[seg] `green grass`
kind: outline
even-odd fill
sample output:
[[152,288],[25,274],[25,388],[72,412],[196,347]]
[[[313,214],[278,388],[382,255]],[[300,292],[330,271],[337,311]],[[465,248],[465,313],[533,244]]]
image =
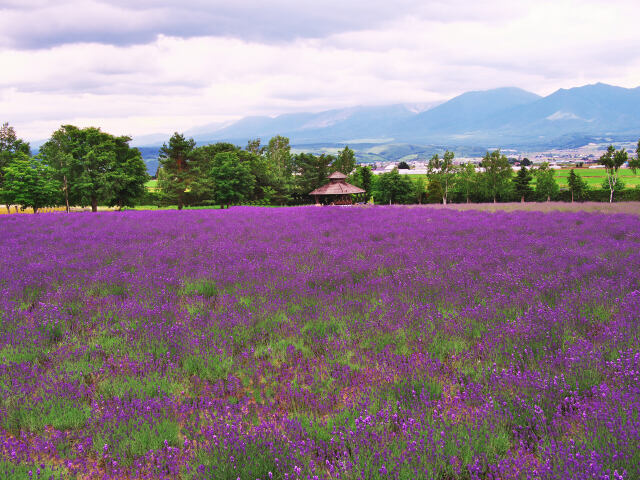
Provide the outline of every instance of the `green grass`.
[[[589,168],[576,168],[575,173],[579,175],[591,188],[599,188],[606,177],[606,172],[604,168],[591,169]],[[619,176],[627,188],[632,188],[640,184],[640,172],[633,173],[632,169],[619,169]],[[560,187],[569,187],[567,182],[571,169],[568,168],[564,169],[555,170],[556,181]]]
[[174,420],[162,419],[153,423],[146,421],[141,417],[134,417],[117,423],[110,423],[103,425],[104,431],[97,433],[93,439],[93,447],[97,454],[102,454],[106,444],[110,453],[118,455],[123,458],[125,464],[131,465],[135,458],[144,455],[151,450],[157,450],[163,447],[166,439],[168,446],[179,447],[180,426]]
[[469,347],[468,343],[465,339],[454,336],[449,336],[437,334],[432,340],[428,350],[434,357],[442,361],[448,358],[449,356],[458,354],[464,351]]
[[116,296],[123,297],[127,296],[127,286],[123,284],[119,283],[115,283],[111,284],[95,284],[88,288],[87,293],[92,296],[99,297]]
[[334,435],[334,430],[343,427],[351,429],[355,429],[355,419],[361,414],[355,409],[343,409],[326,418],[322,419],[318,419],[304,412],[299,412],[295,417],[300,423],[311,439],[329,442]]
[[24,430],[39,432],[48,426],[58,430],[78,429],[84,427],[91,417],[91,410],[88,405],[83,404],[79,401],[61,397],[49,397],[38,400],[25,401],[16,397],[9,397],[5,402],[6,416],[0,420],[0,425],[11,432],[18,432]]
[[8,365],[12,363],[21,364],[19,363],[31,362],[35,361],[39,356],[38,352],[34,349],[28,349],[24,348],[20,349],[14,346],[7,345],[0,350],[0,364]]
[[404,408],[409,409],[423,402],[423,400],[434,401],[441,399],[443,391],[442,384],[435,379],[429,378],[424,379],[417,379],[413,380],[401,379],[387,385],[378,392],[374,401],[385,400],[391,404],[396,404]]
[[97,389],[97,393],[105,397],[115,397],[122,398],[126,396],[143,399],[161,397],[177,393],[182,389],[182,386],[155,372],[147,377],[140,377],[124,376],[111,378],[101,383]]
[[58,467],[51,466],[44,464],[42,468],[39,464],[27,464],[23,463],[19,464],[14,464],[4,460],[0,460],[0,477],[4,480],[61,480],[69,478],[66,471]]
[[182,359],[183,372],[188,376],[195,376],[201,379],[214,383],[220,380],[225,380],[233,370],[233,358],[225,355],[188,355]]
[[81,375],[89,375],[99,370],[104,364],[102,359],[92,359],[88,358],[80,358],[76,360],[65,360],[62,364],[62,370],[73,379],[80,378]]
[[203,279],[187,280],[183,284],[182,295],[192,296],[196,295],[201,296],[207,299],[214,298],[219,295],[219,290],[214,280],[201,278]]
[[156,179],[152,179],[148,181],[144,185],[146,189],[152,191],[156,191],[158,188],[158,180]]
[[208,478],[220,480],[234,480],[238,478],[245,479],[269,479],[280,480],[284,478],[284,472],[277,457],[286,458],[286,452],[272,452],[268,447],[255,443],[250,443],[241,450],[228,450],[223,447],[214,447],[211,451],[201,452],[195,460],[192,479]]
[[271,364],[279,366],[286,360],[289,347],[291,347],[296,351],[301,352],[304,356],[309,357],[311,353],[310,349],[305,344],[302,338],[288,337],[257,346],[254,351],[254,356],[257,358],[268,358]]

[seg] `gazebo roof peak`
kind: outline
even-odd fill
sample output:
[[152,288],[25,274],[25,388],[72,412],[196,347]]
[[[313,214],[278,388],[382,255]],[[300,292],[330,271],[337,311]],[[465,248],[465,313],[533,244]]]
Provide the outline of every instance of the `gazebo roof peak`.
[[330,180],[339,179],[346,179],[347,177],[348,176],[342,173],[343,172],[335,171],[328,177]]

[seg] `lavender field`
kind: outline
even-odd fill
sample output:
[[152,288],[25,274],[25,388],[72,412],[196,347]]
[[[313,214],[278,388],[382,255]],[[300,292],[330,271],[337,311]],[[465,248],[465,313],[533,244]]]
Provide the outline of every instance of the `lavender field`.
[[240,209],[218,210],[25,215],[0,217],[0,478],[103,478],[232,479],[639,479],[640,471],[640,218],[633,215],[559,212],[486,212],[402,207]]

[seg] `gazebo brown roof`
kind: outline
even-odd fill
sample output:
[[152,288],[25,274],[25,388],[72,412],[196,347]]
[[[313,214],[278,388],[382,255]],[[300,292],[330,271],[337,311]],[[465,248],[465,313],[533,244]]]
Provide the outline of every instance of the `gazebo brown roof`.
[[340,172],[336,171],[329,176],[329,183],[310,192],[309,195],[314,196],[317,204],[319,204],[318,199],[319,196],[329,196],[332,198],[331,203],[333,205],[351,205],[353,201],[352,195],[365,193],[365,190],[347,183],[345,180],[347,176]]
[[329,177],[330,181],[331,182],[316,189],[308,194],[314,196],[323,195],[345,195],[365,193],[365,190],[350,184],[344,180],[348,177],[340,172],[334,172]]
[[356,194],[365,193],[365,190],[359,188],[353,185],[344,182],[338,183],[331,183],[318,188],[308,194],[313,196],[320,195],[341,195]]

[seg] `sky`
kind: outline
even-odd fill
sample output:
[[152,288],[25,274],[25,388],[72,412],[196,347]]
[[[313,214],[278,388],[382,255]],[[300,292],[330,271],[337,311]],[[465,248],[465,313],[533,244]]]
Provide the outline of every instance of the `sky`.
[[600,82],[626,87],[640,86],[640,3],[636,0],[507,0],[449,0],[443,1],[421,0],[225,0],[112,0],[0,0],[0,122],[10,122],[20,137],[32,141],[48,138],[60,125],[97,126],[112,134],[134,136],[187,130],[201,125],[227,123],[245,116],[323,110],[360,105],[408,104],[423,108],[467,91],[516,86],[545,96],[558,89]]

